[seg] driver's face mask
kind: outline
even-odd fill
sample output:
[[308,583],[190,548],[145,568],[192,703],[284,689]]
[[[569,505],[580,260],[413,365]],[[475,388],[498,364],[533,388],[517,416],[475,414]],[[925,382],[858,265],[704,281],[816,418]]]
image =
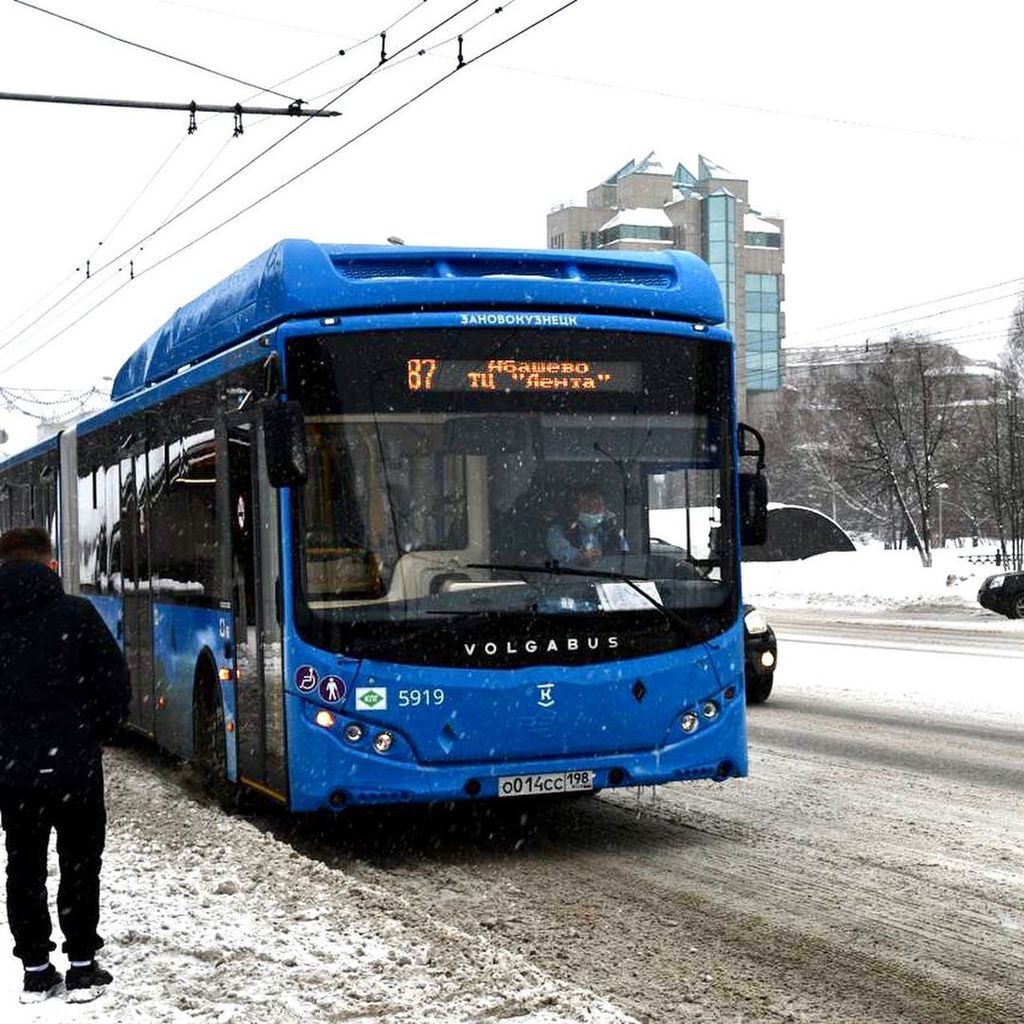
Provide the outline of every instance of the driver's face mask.
[[596,529],[603,523],[605,516],[605,512],[580,512],[577,517],[579,525],[586,529],[591,530]]

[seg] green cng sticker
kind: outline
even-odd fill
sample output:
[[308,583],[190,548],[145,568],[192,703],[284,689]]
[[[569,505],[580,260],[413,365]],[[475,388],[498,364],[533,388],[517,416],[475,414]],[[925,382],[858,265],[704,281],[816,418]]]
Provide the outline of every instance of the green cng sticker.
[[355,687],[355,706],[356,710],[374,711],[379,710],[387,710],[387,687]]

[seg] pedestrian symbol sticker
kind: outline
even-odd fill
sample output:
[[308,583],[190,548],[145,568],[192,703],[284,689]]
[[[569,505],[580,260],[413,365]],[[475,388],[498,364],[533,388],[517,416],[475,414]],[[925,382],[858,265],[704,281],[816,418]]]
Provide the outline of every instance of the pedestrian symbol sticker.
[[387,710],[387,687],[356,687],[355,692],[355,710],[374,711]]
[[295,677],[295,682],[298,689],[304,693],[308,693],[316,689],[320,681],[319,676],[315,668],[309,665],[303,665],[296,670]]
[[331,703],[338,703],[344,699],[346,692],[346,687],[344,682],[340,677],[333,675],[328,675],[321,680],[319,686],[319,694],[322,700]]

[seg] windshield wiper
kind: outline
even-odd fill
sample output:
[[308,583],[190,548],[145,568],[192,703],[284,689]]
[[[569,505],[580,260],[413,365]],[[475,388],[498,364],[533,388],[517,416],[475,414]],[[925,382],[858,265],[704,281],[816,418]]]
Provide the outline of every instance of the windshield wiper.
[[556,562],[546,562],[539,565],[526,565],[514,563],[467,563],[465,568],[520,573],[540,573],[549,575],[613,580],[626,583],[666,617],[670,623],[679,628],[689,630],[689,624],[686,620],[642,588],[637,581],[654,582],[653,578],[646,576],[633,576],[609,570],[581,569],[563,566]]

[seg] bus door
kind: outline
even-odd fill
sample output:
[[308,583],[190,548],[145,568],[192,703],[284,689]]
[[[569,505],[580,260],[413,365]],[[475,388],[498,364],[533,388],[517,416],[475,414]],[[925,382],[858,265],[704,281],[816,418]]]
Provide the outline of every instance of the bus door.
[[277,494],[267,482],[262,430],[257,412],[229,416],[219,437],[228,472],[217,476],[227,484],[223,497],[222,544],[228,553],[227,570],[233,616],[236,681],[236,729],[239,778],[286,800],[286,784],[282,653],[279,601],[279,539]]
[[154,737],[155,719],[153,665],[153,623],[150,572],[146,456],[145,450],[141,449],[120,460],[121,515],[120,522],[120,559],[123,612],[123,634],[125,654],[131,676],[130,724]]

